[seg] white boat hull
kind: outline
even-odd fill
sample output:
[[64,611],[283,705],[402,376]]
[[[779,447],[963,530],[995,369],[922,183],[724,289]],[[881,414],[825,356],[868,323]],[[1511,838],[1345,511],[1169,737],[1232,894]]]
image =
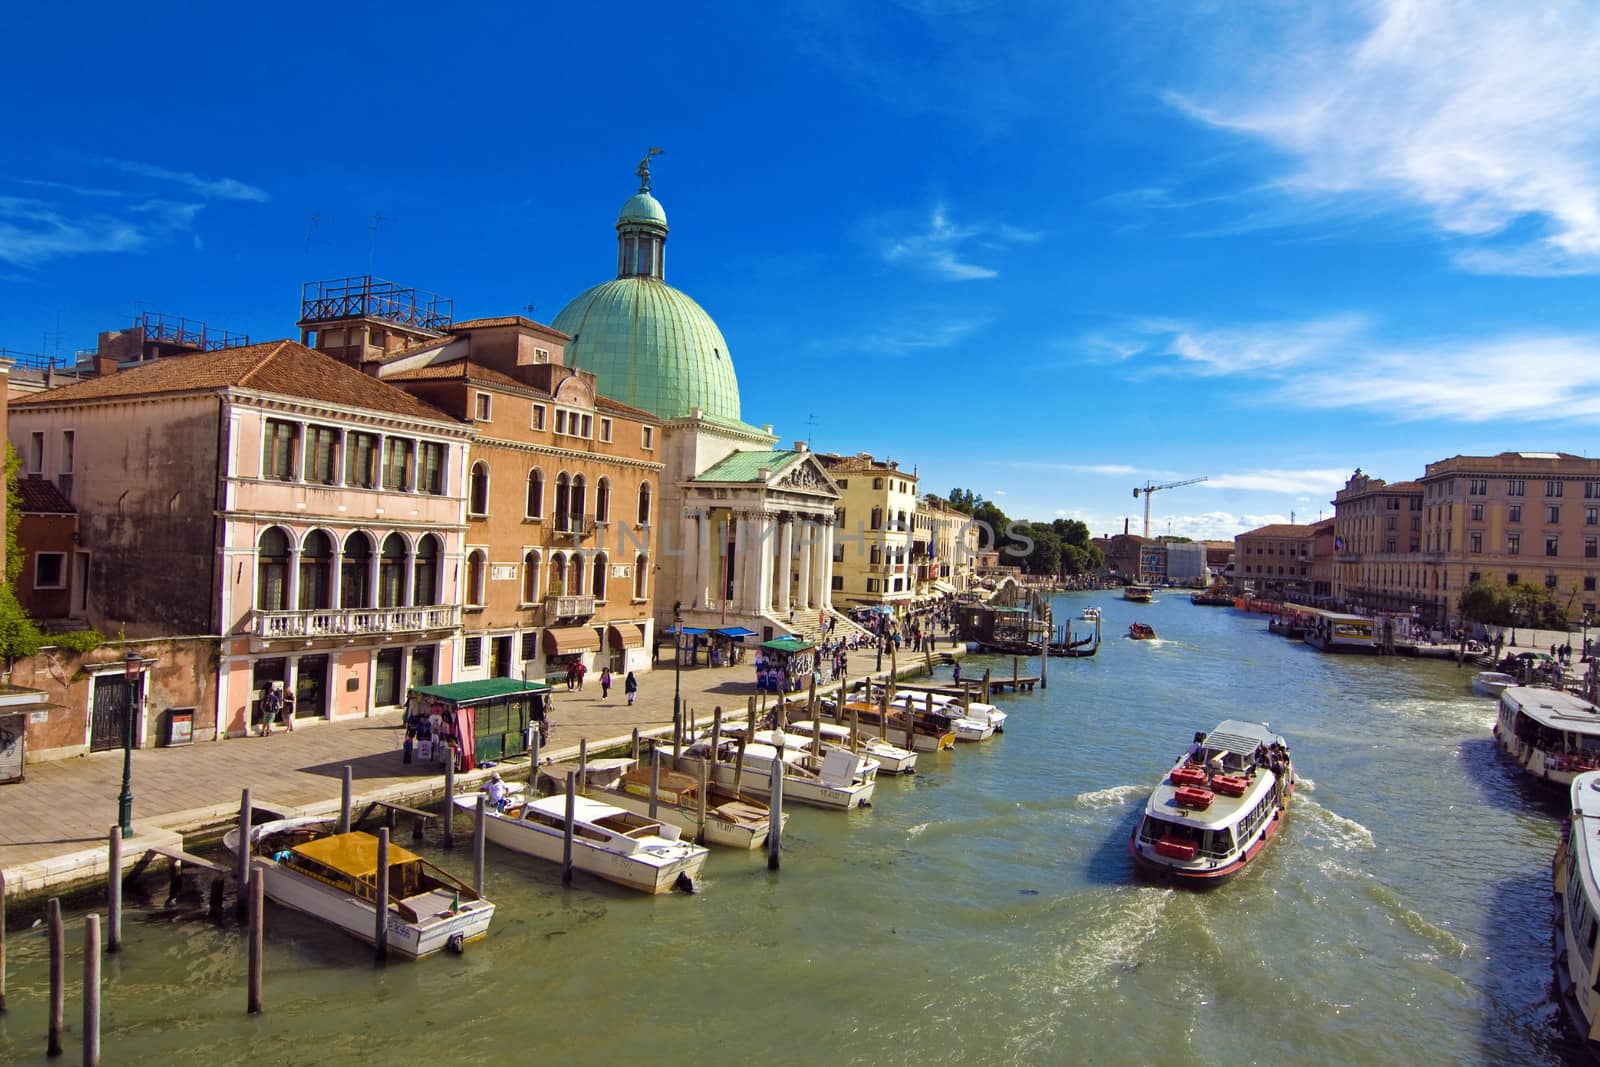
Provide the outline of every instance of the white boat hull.
[[[734,821],[723,817],[714,809],[707,811],[703,833],[699,827],[698,812],[688,812],[675,805],[658,803],[655,819],[674,826],[690,837],[698,833],[705,844],[748,851],[762,847],[768,838],[770,815],[757,824],[747,820]],[[648,798],[618,791],[606,791],[604,795],[607,802],[651,818]]]
[[[785,803],[797,803],[830,810],[849,811],[870,803],[876,783],[871,781],[845,788],[829,786],[813,780],[785,774],[782,793]],[[739,777],[739,789],[754,796],[770,799],[770,774],[766,765],[746,768]],[[719,762],[716,768],[714,780],[720,787],[733,788],[736,775],[735,767],[731,763]],[[685,762],[693,761],[699,757],[686,757]]]
[[[572,847],[573,867],[618,885],[652,894],[669,892],[677,886],[680,876],[697,883],[705,861],[706,851],[687,844],[674,844],[674,856],[664,857],[651,853],[625,854],[597,847],[575,833]],[[564,837],[562,833],[538,824],[510,818],[498,812],[486,812],[485,839],[499,847],[557,864],[563,863]]]

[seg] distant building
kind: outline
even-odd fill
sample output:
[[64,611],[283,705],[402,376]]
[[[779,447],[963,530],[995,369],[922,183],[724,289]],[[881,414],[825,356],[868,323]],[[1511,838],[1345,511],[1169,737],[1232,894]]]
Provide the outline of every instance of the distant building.
[[1314,524],[1271,524],[1240,534],[1235,540],[1235,582],[1241,585],[1249,584],[1258,593],[1306,602],[1329,598],[1333,592],[1332,573],[1334,519],[1327,519]]
[[868,452],[850,456],[823,454],[816,456],[833,479],[840,493],[836,511],[837,538],[835,542],[833,583],[836,601],[857,606],[910,604],[917,596],[918,577],[916,566],[925,566],[930,540],[923,541],[919,560],[914,567],[913,554],[916,544],[913,520],[918,504],[916,474],[900,470],[897,462],[876,460]]
[[1368,476],[1358,468],[1334,498],[1336,570],[1334,595],[1352,608],[1408,612],[1428,602],[1429,573],[1422,560],[1423,488],[1415,481],[1391,483]]
[[1146,560],[1144,549],[1157,546],[1156,540],[1127,533],[1096,539],[1092,542],[1102,550],[1106,568],[1130,581],[1138,581]]
[[1166,578],[1172,582],[1182,584],[1204,583],[1209,577],[1207,563],[1207,550],[1204,544],[1196,542],[1168,542],[1166,546]]

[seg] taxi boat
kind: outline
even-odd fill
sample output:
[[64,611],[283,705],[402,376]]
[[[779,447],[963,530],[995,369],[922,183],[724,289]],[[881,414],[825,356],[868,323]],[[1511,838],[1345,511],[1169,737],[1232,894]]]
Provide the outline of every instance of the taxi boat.
[[1131,624],[1127,635],[1134,640],[1152,640],[1156,638],[1156,633],[1150,625],[1140,622],[1136,622]]
[[[370,944],[375,943],[378,843],[376,836],[362,831],[335,833],[330,821],[321,817],[267,821],[251,829],[249,846],[256,857],[251,861],[262,873],[264,894],[276,903],[323,920]],[[455,951],[485,935],[495,908],[468,885],[405,848],[389,844],[387,949],[404,958],[422,958],[448,947]],[[223,845],[237,856],[241,845],[237,827],[224,835]]]
[[[736,794],[713,783],[708,785],[703,804],[698,780],[689,775],[663,768],[657,779],[657,809],[654,817],[709,845],[747,850],[759,848],[766,843],[770,825],[769,805],[745,793]],[[649,769],[634,769],[622,774],[614,783],[589,787],[589,795],[642,815],[650,816],[649,805],[651,773]]]
[[1600,708],[1578,696],[1561,691],[1539,687],[1511,686],[1502,691],[1493,736],[1501,748],[1527,773],[1546,782],[1564,787],[1570,784],[1579,773],[1600,769]]
[[[1129,849],[1142,872],[1192,886],[1218,885],[1240,872],[1259,853],[1281,825],[1294,789],[1293,767],[1285,740],[1260,724],[1227,719],[1196,743],[1199,751],[1182,756],[1152,794],[1129,839]],[[1256,754],[1264,749],[1274,753],[1268,765],[1259,765]]]

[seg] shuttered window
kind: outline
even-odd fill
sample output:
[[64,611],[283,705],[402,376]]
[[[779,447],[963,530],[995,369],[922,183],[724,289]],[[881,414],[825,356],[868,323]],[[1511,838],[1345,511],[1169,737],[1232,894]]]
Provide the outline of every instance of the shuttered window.
[[390,491],[408,491],[411,487],[411,473],[414,448],[414,441],[402,438],[388,438],[385,442],[383,481],[383,488]]
[[432,442],[423,442],[420,447],[418,482],[418,488],[422,492],[434,495],[443,495],[445,491],[445,447],[442,443]]
[[338,478],[337,448],[338,432],[331,427],[307,427],[307,439],[305,453],[305,481],[313,483],[331,485],[337,484]]
[[263,460],[263,476],[270,479],[292,481],[295,475],[295,448],[300,429],[299,424],[280,420],[268,419],[265,428]]
[[364,488],[376,488],[376,455],[378,447],[378,437],[372,433],[349,432],[346,441],[345,468],[345,481],[348,486]]

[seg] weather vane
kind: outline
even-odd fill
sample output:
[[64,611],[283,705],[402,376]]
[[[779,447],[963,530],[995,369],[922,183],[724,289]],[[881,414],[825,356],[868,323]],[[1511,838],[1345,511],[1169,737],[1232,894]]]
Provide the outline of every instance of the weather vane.
[[640,193],[647,193],[651,191],[649,166],[650,159],[656,155],[663,154],[663,150],[657,147],[650,147],[645,158],[641,160],[636,173],[641,180]]

